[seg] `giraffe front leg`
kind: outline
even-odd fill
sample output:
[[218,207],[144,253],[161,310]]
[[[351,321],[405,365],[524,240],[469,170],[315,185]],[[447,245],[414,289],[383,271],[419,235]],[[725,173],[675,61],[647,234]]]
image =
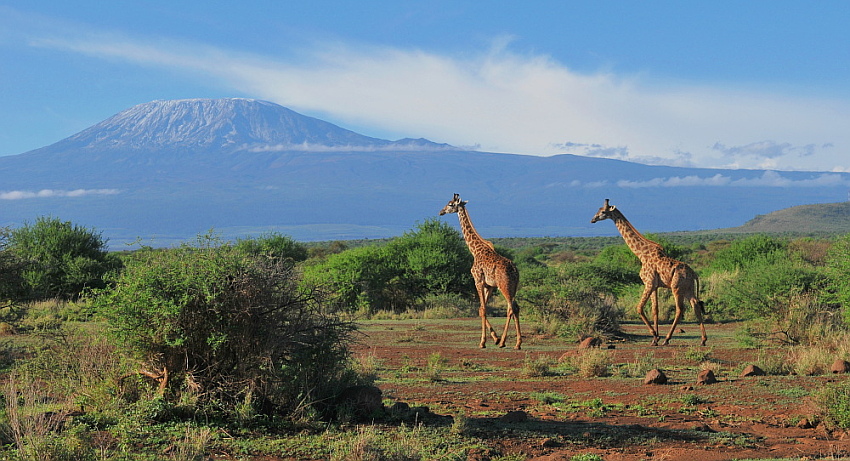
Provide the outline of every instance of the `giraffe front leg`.
[[499,344],[499,339],[495,331],[487,318],[486,309],[487,303],[492,293],[492,288],[482,284],[478,286],[480,304],[479,313],[482,323],[482,328],[480,345],[481,349],[486,347],[486,343],[488,331],[496,344]]
[[479,315],[481,318],[481,331],[480,348],[486,348],[486,341],[487,337],[486,332],[486,326],[487,322],[482,309],[479,310]]
[[656,345],[658,340],[660,336],[659,319],[658,289],[657,288],[652,292],[651,301],[651,305],[653,321],[653,325],[655,333],[655,339],[653,345]]
[[641,319],[649,330],[653,338],[651,345],[656,346],[659,340],[659,336],[656,329],[653,328],[644,311],[645,304],[649,300],[650,296],[654,293],[655,289],[651,284],[647,284],[636,308]]

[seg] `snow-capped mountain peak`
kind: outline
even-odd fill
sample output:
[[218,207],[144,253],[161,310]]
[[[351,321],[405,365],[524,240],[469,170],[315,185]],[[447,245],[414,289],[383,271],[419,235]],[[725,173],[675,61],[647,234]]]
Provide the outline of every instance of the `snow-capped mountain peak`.
[[226,99],[204,99],[158,100],[131,107],[65,140],[68,145],[89,150],[111,149],[152,150],[179,148],[195,151],[228,151],[250,149],[259,146],[358,146],[384,146],[392,142],[361,135],[324,121],[303,115],[271,102],[251,99],[230,98]]

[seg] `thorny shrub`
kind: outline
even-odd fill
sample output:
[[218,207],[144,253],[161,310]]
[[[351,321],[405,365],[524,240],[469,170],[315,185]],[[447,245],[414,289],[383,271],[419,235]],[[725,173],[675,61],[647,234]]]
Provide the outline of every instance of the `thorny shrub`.
[[112,333],[122,347],[138,360],[140,373],[158,380],[164,398],[175,401],[188,392],[199,405],[227,411],[243,411],[246,404],[260,412],[289,415],[313,414],[347,385],[355,384],[356,374],[349,369],[349,348],[356,326],[328,303],[322,290],[300,286],[298,276],[290,261],[277,258],[253,257],[208,238],[195,247],[187,245],[169,251],[141,250],[121,273],[114,288],[101,294],[96,303],[109,320]]

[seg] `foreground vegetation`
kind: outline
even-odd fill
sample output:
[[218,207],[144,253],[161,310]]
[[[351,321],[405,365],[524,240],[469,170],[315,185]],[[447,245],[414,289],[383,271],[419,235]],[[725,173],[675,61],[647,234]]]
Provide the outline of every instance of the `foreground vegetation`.
[[[471,257],[459,233],[441,221],[426,221],[399,238],[363,246],[332,242],[308,246],[276,233],[227,243],[210,234],[174,249],[141,248],[133,252],[109,253],[98,231],[45,217],[32,224],[3,233],[0,242],[0,296],[9,302],[0,310],[5,405],[0,420],[2,455],[12,459],[204,459],[214,453],[239,458],[255,455],[317,459],[466,459],[470,453],[485,453],[488,459],[525,459],[506,457],[461,414],[448,422],[411,409],[392,411],[363,404],[379,376],[394,373],[353,354],[367,319],[464,318],[478,315],[470,273]],[[759,364],[772,375],[816,375],[828,373],[829,359],[848,356],[850,309],[850,235],[812,238],[753,235],[730,239],[676,239],[666,236],[649,236],[663,244],[670,255],[689,263],[701,276],[704,298],[711,321],[741,324],[736,341],[742,349],[786,348],[789,354],[766,355]],[[518,295],[525,330],[569,346],[589,336],[613,340],[628,338],[621,325],[637,320],[633,308],[642,290],[639,262],[619,239],[511,240],[496,249],[517,261],[523,279]],[[530,360],[525,365],[528,376],[636,376],[641,370],[613,366],[599,353],[560,363]],[[833,428],[850,428],[849,386],[841,380],[817,395],[819,412],[806,416]],[[436,382],[444,368],[439,355],[423,367]],[[708,356],[713,339],[709,331],[709,349],[694,349],[690,354]],[[663,316],[671,316],[672,302],[665,298]],[[491,315],[499,317],[502,298],[497,298]]]

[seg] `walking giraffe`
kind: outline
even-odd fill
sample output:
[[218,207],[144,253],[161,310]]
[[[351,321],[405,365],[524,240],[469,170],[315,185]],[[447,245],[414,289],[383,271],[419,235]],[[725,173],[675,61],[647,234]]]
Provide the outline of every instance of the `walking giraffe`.
[[[608,218],[613,221],[630,249],[639,259],[642,265],[640,276],[645,286],[637,307],[638,314],[649,329],[653,336],[652,345],[657,345],[659,340],[657,291],[659,287],[670,288],[675,301],[676,312],[671,328],[662,345],[668,344],[683,313],[685,299],[692,305],[700,326],[702,338],[701,345],[705,346],[707,338],[703,321],[704,303],[698,299],[699,283],[698,276],[687,264],[667,256],[661,245],[646,238],[637,231],[619,210],[609,204],[609,199],[605,199],[604,204],[592,219],[591,224]],[[644,312],[644,306],[651,295],[652,299],[652,311],[654,322],[654,329]]]
[[[492,243],[482,238],[474,228],[465,207],[467,201],[462,201],[457,193],[439,213],[440,216],[451,213],[457,213],[464,239],[473,257],[473,264],[471,270],[480,302],[479,313],[481,320],[482,327],[480,347],[484,349],[488,331],[499,347],[505,347],[505,342],[511,320],[515,320],[516,336],[516,342],[515,349],[521,349],[522,340],[518,306],[515,297],[519,279],[519,272],[513,261],[500,255],[496,252]],[[487,303],[496,287],[501,291],[507,302],[507,319],[501,340],[497,335],[487,318],[486,311]]]

